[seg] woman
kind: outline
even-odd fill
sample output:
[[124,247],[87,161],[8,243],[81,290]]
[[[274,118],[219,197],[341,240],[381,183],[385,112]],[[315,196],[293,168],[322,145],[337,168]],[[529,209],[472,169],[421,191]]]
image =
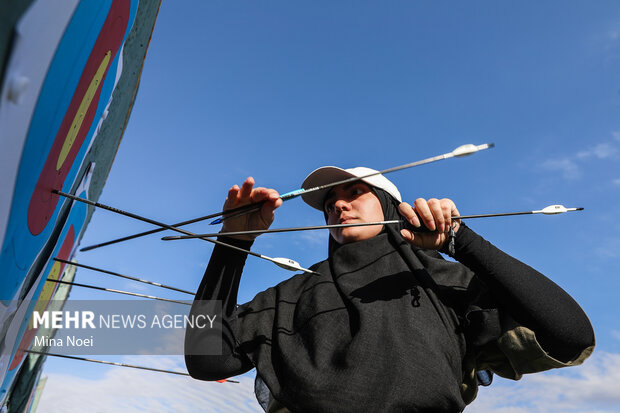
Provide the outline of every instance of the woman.
[[[510,379],[519,379],[522,374],[582,363],[594,349],[594,333],[586,315],[570,296],[542,274],[497,249],[462,223],[450,219],[460,214],[451,199],[416,200],[413,206],[401,201],[399,190],[381,174],[304,195],[304,202],[322,211],[329,224],[366,222],[404,218],[412,226],[370,226],[330,229],[329,258],[310,267],[321,275],[299,274],[261,293],[248,303],[236,307],[236,295],[246,254],[216,246],[195,300],[223,300],[222,356],[185,356],[189,373],[197,379],[212,380],[238,375],[256,366],[258,389],[268,387],[268,401],[261,404],[269,411],[318,412],[410,412],[415,411],[460,412],[475,398],[478,384],[476,372],[489,370]],[[224,208],[230,209],[252,202],[265,201],[260,212],[226,220],[222,232],[268,228],[281,201],[275,189],[255,188],[250,177],[240,187],[231,187]],[[302,186],[306,188],[367,175],[370,169],[322,167],[309,174]],[[247,249],[252,245],[252,236],[222,239]],[[188,330],[186,341],[198,346],[206,333]],[[457,262],[445,261],[437,251],[450,253]],[[423,225],[431,232],[410,231]]]

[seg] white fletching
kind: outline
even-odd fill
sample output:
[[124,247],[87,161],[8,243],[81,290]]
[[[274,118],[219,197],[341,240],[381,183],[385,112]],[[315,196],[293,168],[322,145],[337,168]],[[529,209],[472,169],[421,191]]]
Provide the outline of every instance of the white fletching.
[[[535,211],[532,212],[535,213],[540,213],[548,215],[558,214],[567,212],[570,210],[561,205],[551,205],[546,207],[541,210]],[[573,209],[569,209],[571,210],[575,210],[574,207]]]
[[450,153],[456,157],[461,157],[470,155],[478,151],[486,149],[493,147],[493,144],[483,144],[477,146],[473,144],[467,144],[458,147]]
[[318,274],[314,271],[301,267],[299,263],[291,259],[282,257],[277,257],[268,259],[280,267],[287,270],[292,271],[300,271],[309,273]]

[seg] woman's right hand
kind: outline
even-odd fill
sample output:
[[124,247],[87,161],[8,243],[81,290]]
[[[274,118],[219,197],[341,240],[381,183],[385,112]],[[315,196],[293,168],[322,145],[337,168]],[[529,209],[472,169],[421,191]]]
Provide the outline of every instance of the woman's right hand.
[[[224,211],[252,203],[265,201],[260,210],[234,217],[224,220],[221,232],[232,232],[252,230],[265,230],[269,228],[274,219],[274,212],[283,202],[280,198],[278,192],[274,189],[270,189],[262,187],[253,188],[255,182],[252,177],[248,177],[244,182],[240,189],[237,184],[230,188],[223,209]],[[258,235],[239,235],[231,237],[246,240],[253,240]]]

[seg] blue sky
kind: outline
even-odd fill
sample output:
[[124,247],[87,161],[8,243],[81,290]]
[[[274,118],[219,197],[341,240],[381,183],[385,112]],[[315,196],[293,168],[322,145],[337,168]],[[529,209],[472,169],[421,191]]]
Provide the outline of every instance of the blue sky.
[[[619,288],[620,210],[620,4],[613,1],[584,2],[568,1],[501,3],[489,1],[436,3],[396,1],[385,3],[362,1],[314,2],[178,1],[163,2],[148,52],[135,105],[100,202],[170,223],[220,210],[228,188],[252,175],[260,186],[274,187],[282,193],[298,188],[308,172],[322,165],[361,166],[382,169],[447,152],[462,144],[494,142],[497,148],[462,159],[454,159],[389,175],[406,199],[452,197],[462,214],[540,209],[550,204],[586,207],[582,213],[489,219],[469,222],[471,227],[499,247],[549,276],[575,297],[591,318],[599,342],[594,356],[583,367],[528,377],[517,383],[497,379],[467,411],[542,411],[570,400],[563,411],[597,412],[620,411],[612,384],[618,382],[620,361]],[[54,396],[55,383],[80,382],[91,395],[84,400],[126,411],[178,410],[230,411],[222,399],[253,412],[250,378],[239,385],[222,385],[162,377],[154,373],[120,373],[118,368],[49,359],[44,373],[49,376],[41,406],[68,412],[63,400],[79,408],[81,397],[64,394],[62,400]],[[164,242],[154,236],[77,255],[79,262],[194,290],[200,281],[212,247],[203,241]],[[274,257],[286,256],[306,267],[326,257],[327,231],[261,236],[252,250]],[[82,246],[149,229],[148,225],[98,210],[88,227]],[[291,275],[287,271],[249,257],[239,295],[240,303]],[[321,224],[322,216],[297,198],[279,208],[274,227]],[[176,298],[186,298],[79,269],[76,281]],[[70,299],[117,298],[74,289]],[[149,361],[182,368],[180,359]],[[152,394],[142,394],[132,382],[152,386]],[[199,233],[213,229],[198,223],[189,229]]]

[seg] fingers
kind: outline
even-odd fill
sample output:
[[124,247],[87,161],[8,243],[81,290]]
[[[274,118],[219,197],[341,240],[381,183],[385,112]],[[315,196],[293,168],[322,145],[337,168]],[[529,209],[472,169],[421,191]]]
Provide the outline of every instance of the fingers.
[[262,187],[254,188],[255,181],[252,177],[248,177],[243,183],[241,187],[235,185],[229,189],[225,204],[225,209],[228,209],[251,203],[266,201],[271,204],[272,208],[274,209],[280,206],[282,202],[278,193],[275,189],[270,189]]
[[241,188],[237,185],[232,186],[229,190],[224,205],[224,210],[231,209],[250,202],[250,197],[254,183],[254,179],[252,177],[248,177],[242,184]]
[[[227,210],[250,204],[259,203],[263,203],[259,211],[255,211],[225,220],[224,224],[222,228],[222,232],[229,232],[260,229],[267,229],[273,221],[275,215],[274,211],[282,204],[282,200],[276,190],[262,187],[254,188],[255,181],[252,177],[248,177],[241,186],[235,185],[229,189],[227,198],[224,204],[224,210]],[[241,235],[235,238],[250,239],[255,238],[255,235],[249,236]]]
[[407,229],[402,229],[401,232],[400,231],[402,237],[407,241],[411,243],[413,243],[413,242],[415,238],[415,233]]
[[[450,215],[451,217],[460,216],[460,214],[455,204],[452,200],[448,199],[444,199],[441,201],[444,201],[449,202],[450,206]],[[461,221],[462,220],[458,219],[456,220],[452,220],[451,226],[454,228],[455,233],[459,231],[458,230],[460,226]]]
[[250,199],[252,203],[265,201],[268,203],[276,204],[280,205],[282,201],[280,200],[278,192],[274,189],[270,189],[262,187],[254,189],[251,194]]
[[421,248],[440,250],[449,238],[448,232],[452,226],[455,232],[458,231],[460,220],[452,220],[453,215],[458,217],[459,213],[453,201],[447,198],[441,200],[434,198],[427,200],[419,197],[414,203],[413,207],[409,204],[404,202],[399,205],[399,211],[401,215],[415,227],[418,228],[422,224],[428,228],[431,232],[413,232],[408,229],[402,229],[401,234],[406,241]]
[[279,207],[281,206],[283,202],[278,192],[274,189],[269,189],[268,188],[265,200],[274,205],[274,209]]
[[438,232],[447,232],[451,225],[451,208],[449,204],[443,200],[432,199],[428,202],[432,201],[433,209],[433,215],[435,216],[436,222],[439,221],[440,222],[437,226]]
[[422,198],[418,198],[414,203],[415,207],[415,211],[419,214],[425,226],[427,226],[431,231],[446,232],[448,231],[452,224],[452,216],[459,212],[451,200],[446,198],[439,200],[435,198],[430,199],[427,201]]
[[255,182],[253,178],[252,177],[248,177],[243,183],[240,190],[238,195],[238,199],[240,203],[246,203],[251,200],[250,199],[252,192],[253,186]]
[[[402,202],[398,208],[400,213],[409,223],[415,227],[420,227],[420,222],[417,215],[414,210],[412,206],[406,202]],[[402,229],[401,234],[406,241],[412,242],[415,236],[413,232],[407,229]]]
[[417,212],[425,226],[431,231],[434,231],[440,228],[443,223],[443,215],[439,206],[436,202],[436,199],[431,199],[428,201],[422,198],[417,198],[414,203],[415,211]]
[[402,202],[399,206],[399,211],[402,216],[411,224],[415,227],[420,227],[421,223],[419,219],[412,206],[406,202]]
[[239,193],[239,186],[235,185],[229,189],[224,205],[223,210],[231,209],[233,204],[236,202],[238,191]]

